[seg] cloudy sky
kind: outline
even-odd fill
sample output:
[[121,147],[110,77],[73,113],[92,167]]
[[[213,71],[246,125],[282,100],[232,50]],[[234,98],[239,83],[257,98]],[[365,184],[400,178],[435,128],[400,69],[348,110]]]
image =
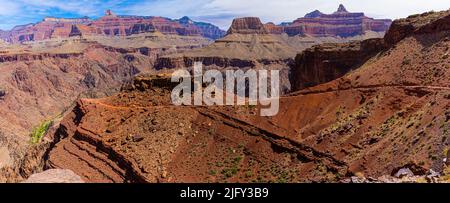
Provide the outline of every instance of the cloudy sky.
[[364,11],[369,17],[395,19],[418,13],[433,10],[445,10],[450,8],[450,0],[333,0],[12,0],[0,0],[0,29],[6,30],[11,28],[16,25],[25,24],[39,21],[44,17],[48,16],[65,17],[77,17],[88,16],[93,18],[97,18],[103,15],[105,9],[112,9],[116,14],[163,16],[173,18],[179,18],[183,16],[189,16],[193,19],[214,23],[224,29],[228,27],[234,17],[252,16],[258,16],[265,22],[273,22],[278,23],[293,20],[304,15],[309,12],[317,9],[325,13],[331,13],[336,10],[340,3],[344,4],[349,11]]

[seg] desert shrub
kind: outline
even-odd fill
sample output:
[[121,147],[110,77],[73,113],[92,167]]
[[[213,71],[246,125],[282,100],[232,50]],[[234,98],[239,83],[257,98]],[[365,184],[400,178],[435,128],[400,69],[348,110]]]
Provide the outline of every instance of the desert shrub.
[[32,130],[31,135],[31,143],[36,144],[40,142],[42,138],[47,132],[53,123],[53,121],[49,120],[43,122]]

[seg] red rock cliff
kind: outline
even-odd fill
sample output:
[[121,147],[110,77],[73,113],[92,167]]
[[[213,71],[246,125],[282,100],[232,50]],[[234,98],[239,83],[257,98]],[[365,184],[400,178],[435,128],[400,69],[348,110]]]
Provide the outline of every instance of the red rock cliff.
[[410,16],[404,19],[395,20],[392,25],[388,32],[386,33],[385,40],[389,45],[393,45],[400,41],[408,36],[415,34],[420,34],[444,31],[450,31],[450,10],[446,11],[438,12],[431,12],[415,15]]
[[296,56],[294,67],[290,70],[292,71],[291,80],[293,91],[295,91],[310,87],[323,83],[328,82],[343,76],[348,72],[362,64],[372,56],[380,51],[385,47],[383,39],[369,39],[369,40],[338,44],[328,44],[318,45],[304,51],[300,54]]
[[346,8],[342,5],[340,5],[337,11],[332,14],[324,14],[317,10],[306,15],[302,18],[299,18],[283,28],[288,35],[308,35],[316,37],[327,37],[332,36],[349,37],[357,35],[361,35],[368,31],[383,32],[387,31],[392,21],[388,19],[382,19],[380,20],[367,17],[362,13],[354,13],[348,12]]
[[38,23],[25,25],[17,26],[10,31],[1,31],[0,38],[11,43],[17,43],[29,41],[36,41],[54,38],[66,38],[71,36],[90,35],[123,36],[148,32],[153,32],[158,31],[164,34],[170,34],[186,36],[201,36],[212,39],[217,39],[224,36],[225,32],[214,25],[207,23],[193,21],[186,17],[176,20],[162,17],[144,16],[122,16],[114,14],[111,10],[107,10],[104,16],[97,20],[91,20],[87,17],[70,19],[49,17]]
[[243,18],[238,18],[234,19],[230,28],[227,34],[268,34],[268,32],[265,27],[262,23],[259,18],[255,17],[245,17]]

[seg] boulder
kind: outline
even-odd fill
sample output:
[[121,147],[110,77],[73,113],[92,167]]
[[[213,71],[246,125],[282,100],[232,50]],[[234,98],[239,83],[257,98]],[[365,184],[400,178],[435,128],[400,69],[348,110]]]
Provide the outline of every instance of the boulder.
[[394,176],[397,178],[410,177],[414,176],[414,173],[408,168],[403,168],[399,170]]
[[33,174],[26,180],[21,183],[83,183],[85,182],[81,179],[82,178],[73,172],[73,171],[65,169],[51,169],[41,173]]

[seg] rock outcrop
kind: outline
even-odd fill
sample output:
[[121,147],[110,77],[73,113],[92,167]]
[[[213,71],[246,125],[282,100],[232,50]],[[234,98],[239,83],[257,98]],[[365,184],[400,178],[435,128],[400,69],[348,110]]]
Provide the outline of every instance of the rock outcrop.
[[45,18],[43,21],[35,24],[31,24],[18,26],[15,27],[5,35],[4,34],[2,39],[10,43],[16,43],[28,41],[36,41],[48,39],[53,38],[68,38],[72,28],[72,25],[79,24],[88,24],[91,22],[89,18],[76,18],[72,19],[56,18]]
[[80,176],[76,175],[73,171],[65,169],[51,169],[46,171],[39,173],[31,175],[28,179],[22,182],[23,183],[84,183]]
[[189,17],[186,16],[177,20],[180,24],[186,27],[195,27],[200,30],[199,31],[202,36],[214,40],[222,38],[224,35],[225,37],[226,32],[222,30],[218,27],[210,23],[200,22],[194,21],[189,18]]
[[[68,36],[71,37],[77,36],[81,37],[90,36],[102,35],[102,32],[99,30],[87,25],[75,24],[77,25],[72,25],[71,28],[70,32]],[[137,31],[136,33],[138,33]]]
[[281,26],[275,25],[274,23],[270,22],[265,24],[264,25],[264,26],[268,33],[273,34],[280,35],[284,33],[284,28]]
[[363,41],[358,41],[346,43],[320,44],[305,50],[295,58],[295,64],[291,70],[291,78],[292,90],[296,91],[334,80],[343,76],[348,72],[358,67],[369,59],[369,58],[378,53],[385,48],[384,39],[370,39]]
[[237,18],[233,20],[232,24],[227,33],[228,35],[233,34],[269,34],[268,32],[258,17],[245,17],[243,18]]
[[431,12],[409,16],[408,18],[396,20],[393,22],[391,27],[385,36],[385,40],[388,44],[393,45],[410,35],[415,34],[423,34],[433,32],[442,31],[446,31],[450,30],[450,11],[446,11],[436,12]]
[[[342,5],[340,5],[337,11],[332,14],[324,14],[317,10],[307,14],[303,18],[299,18],[291,23],[276,26],[276,29],[269,29],[269,33],[278,34],[281,28],[285,34],[286,33],[291,36],[300,35],[302,36],[307,35],[317,37],[350,37],[360,35],[370,31],[375,32],[386,32],[391,24],[391,20],[387,19],[375,19],[365,16],[364,13],[354,13],[348,12],[346,8]],[[270,27],[275,27],[271,25],[267,25]]]
[[246,17],[233,20],[233,23],[228,31],[228,33],[224,38],[217,40],[209,46],[178,54],[173,54],[159,57],[154,68],[159,69],[187,68],[192,66],[195,61],[203,62],[203,66],[214,66],[220,68],[234,67],[241,68],[251,68],[260,65],[266,65],[280,63],[285,63],[292,60],[296,53],[296,50],[278,36],[270,35],[267,31],[265,27],[261,22],[259,18],[253,17]]

